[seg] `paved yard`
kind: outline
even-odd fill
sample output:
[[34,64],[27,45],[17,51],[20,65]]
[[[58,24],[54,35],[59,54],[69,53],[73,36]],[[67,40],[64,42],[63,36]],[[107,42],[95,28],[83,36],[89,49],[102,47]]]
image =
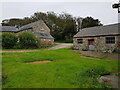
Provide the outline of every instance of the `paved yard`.
[[100,57],[105,57],[112,60],[120,60],[120,54],[116,53],[105,53],[93,51],[80,51],[78,52],[86,56]]

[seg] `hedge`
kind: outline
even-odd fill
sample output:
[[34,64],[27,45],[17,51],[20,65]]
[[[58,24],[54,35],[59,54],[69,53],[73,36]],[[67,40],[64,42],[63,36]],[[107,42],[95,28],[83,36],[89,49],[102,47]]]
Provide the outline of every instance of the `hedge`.
[[30,48],[38,48],[38,41],[39,41],[38,37],[36,37],[33,33],[29,32],[22,32],[18,34],[18,36],[20,48],[27,48],[25,49]]
[[2,48],[11,49],[9,48],[14,48],[16,45],[18,40],[18,36],[17,38],[16,34],[12,33],[2,33],[2,35],[1,33],[2,37],[0,36],[2,39]]

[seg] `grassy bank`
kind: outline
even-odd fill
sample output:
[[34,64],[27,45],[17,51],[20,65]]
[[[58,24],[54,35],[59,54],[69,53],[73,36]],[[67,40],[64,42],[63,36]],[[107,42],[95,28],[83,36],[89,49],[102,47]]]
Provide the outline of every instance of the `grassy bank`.
[[[97,80],[98,77],[103,74],[107,74],[109,73],[116,72],[118,68],[117,64],[119,63],[117,61],[101,60],[96,60],[83,58],[79,56],[80,55],[76,53],[69,49],[60,49],[58,50],[54,50],[42,51],[34,52],[14,53],[3,53],[2,57],[3,63],[3,84],[3,88],[96,88],[107,87],[103,85],[98,83]],[[40,61],[44,61],[42,60],[48,60],[52,61],[51,63],[37,64],[26,64],[26,62]]]

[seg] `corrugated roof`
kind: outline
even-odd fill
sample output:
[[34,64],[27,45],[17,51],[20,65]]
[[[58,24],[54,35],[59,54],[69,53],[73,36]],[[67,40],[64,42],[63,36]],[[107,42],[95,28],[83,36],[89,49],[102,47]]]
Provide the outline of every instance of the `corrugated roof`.
[[120,34],[120,23],[116,24],[114,24],[102,26],[93,27],[89,28],[85,28],[83,29],[75,35],[73,36],[76,37],[83,37],[96,36],[109,35],[116,35]]
[[43,38],[54,39],[50,34],[43,33],[37,32],[35,32],[33,33],[39,37]]
[[3,32],[18,32],[18,29],[13,26],[0,26],[0,31]]

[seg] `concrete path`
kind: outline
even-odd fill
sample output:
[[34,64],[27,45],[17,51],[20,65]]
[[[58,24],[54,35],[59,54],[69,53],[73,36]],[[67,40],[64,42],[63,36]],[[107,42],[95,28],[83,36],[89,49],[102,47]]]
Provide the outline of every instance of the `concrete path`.
[[18,50],[12,51],[14,50],[10,51],[0,51],[0,53],[5,53],[3,52],[10,53],[23,52],[32,52],[39,51],[48,50],[52,50],[64,48],[69,48],[74,44],[69,43],[71,44],[67,43],[55,43],[55,45],[54,46],[47,49],[34,50]]

